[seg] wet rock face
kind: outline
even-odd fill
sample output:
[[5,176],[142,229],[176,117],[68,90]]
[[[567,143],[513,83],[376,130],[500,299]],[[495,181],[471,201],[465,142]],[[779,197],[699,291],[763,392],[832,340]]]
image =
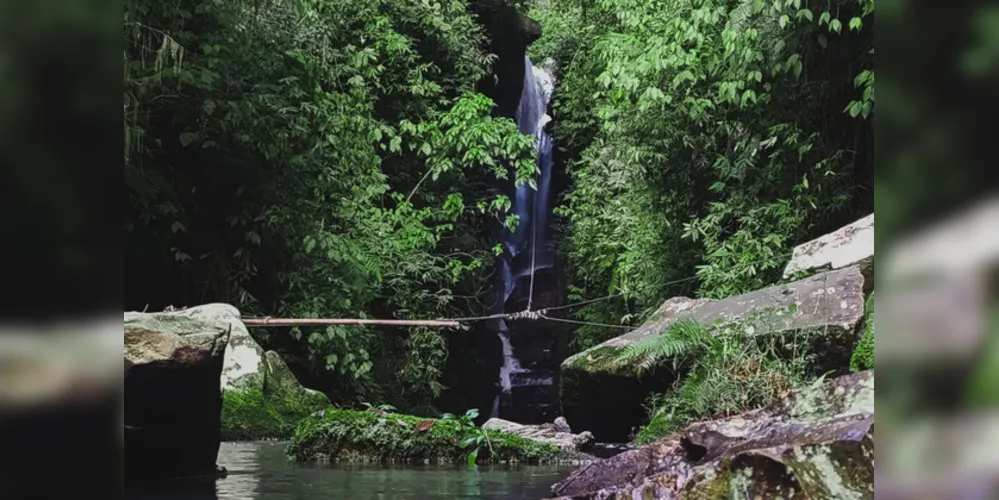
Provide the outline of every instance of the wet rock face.
[[[507,393],[501,393],[498,417],[523,424],[540,424],[552,421],[561,414],[559,402],[559,368],[567,349],[569,325],[533,320],[507,321],[513,352],[524,372],[511,375],[511,390]],[[562,285],[559,273],[552,268],[536,272],[532,306],[533,310],[560,305]],[[523,276],[522,287],[511,296],[508,302],[507,311],[524,311],[527,307],[527,292],[530,276]]]
[[221,404],[220,378],[222,374],[224,355],[231,331],[228,325],[213,323],[176,313],[124,313],[124,373],[125,479],[127,484],[179,477],[216,474],[216,460],[221,439],[220,426]]
[[523,62],[527,47],[541,36],[541,28],[540,24],[518,12],[515,6],[498,3],[475,2],[470,7],[478,16],[489,37],[490,43],[489,51],[498,57],[493,66],[493,74],[481,81],[478,88],[496,103],[496,111],[499,116],[514,117],[523,85],[525,68]]
[[664,334],[678,318],[690,317],[706,325],[714,325],[718,332],[755,336],[774,335],[786,338],[804,332],[809,332],[807,343],[798,338],[810,352],[820,354],[821,369],[836,369],[849,365],[850,355],[859,335],[858,326],[863,320],[865,279],[859,267],[850,267],[816,275],[785,285],[778,285],[722,300],[691,299],[680,297],[667,300],[646,324],[632,331],[568,358],[561,365],[561,399],[565,416],[571,424],[592,430],[599,441],[625,441],[632,428],[639,425],[643,416],[641,404],[650,392],[666,390],[674,376],[661,370],[652,377],[642,377],[637,363],[617,360],[626,348],[647,338]]
[[565,418],[560,416],[555,419],[553,423],[553,427],[555,431],[559,432],[572,433],[571,429]]
[[640,448],[579,468],[552,489],[555,496],[575,499],[644,498],[791,498],[803,492],[806,498],[872,498],[874,481],[873,404],[874,379],[873,370],[842,376],[793,393],[769,407],[727,418],[693,424],[677,435],[667,437]]

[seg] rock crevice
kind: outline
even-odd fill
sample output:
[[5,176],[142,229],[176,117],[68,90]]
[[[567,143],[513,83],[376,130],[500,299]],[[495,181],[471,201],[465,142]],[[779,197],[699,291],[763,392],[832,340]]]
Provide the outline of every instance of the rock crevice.
[[579,499],[636,498],[790,498],[793,492],[804,492],[808,498],[870,498],[873,494],[873,395],[874,375],[872,370],[841,376],[791,393],[771,406],[731,417],[692,424],[679,434],[663,438],[643,447],[578,469],[551,489],[557,497]]

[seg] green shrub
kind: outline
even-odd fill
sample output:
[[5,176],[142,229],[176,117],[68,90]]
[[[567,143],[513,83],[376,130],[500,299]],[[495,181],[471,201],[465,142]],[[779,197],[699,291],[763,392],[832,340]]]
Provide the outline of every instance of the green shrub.
[[[479,237],[495,220],[511,222],[509,201],[497,184],[534,178],[533,137],[520,134],[512,118],[494,116],[492,100],[476,91],[477,82],[490,75],[489,41],[468,1],[366,0],[302,2],[125,0],[124,5],[124,178],[126,193],[124,246],[128,255],[142,256],[127,263],[132,295],[142,298],[155,289],[170,290],[163,300],[200,297],[202,301],[231,303],[246,315],[297,318],[390,317],[400,319],[473,316],[480,313],[479,292],[491,280],[494,242]],[[439,329],[400,329],[373,326],[339,325],[254,332],[260,346],[296,358],[300,369],[338,401],[389,400],[405,409],[432,405],[444,389],[444,364],[453,347]]]
[[258,389],[250,389],[243,391],[227,391],[223,393],[222,422],[222,440],[288,439],[293,435],[298,421],[316,412],[329,404],[328,399],[321,394],[303,392],[290,395],[286,393],[283,397],[273,396],[266,396]]
[[807,383],[811,377],[814,355],[793,346],[804,342],[803,336],[793,340],[791,349],[778,344],[778,336],[761,336],[751,337],[740,334],[714,335],[711,329],[690,319],[681,319],[671,325],[667,333],[630,346],[621,354],[620,359],[640,363],[644,369],[651,370],[661,365],[667,359],[672,360],[672,371],[680,375],[674,386],[665,394],[652,396],[646,404],[649,414],[649,423],[638,431],[635,441],[643,444],[680,430],[693,421],[708,418],[718,418],[762,407],[772,403],[784,392]]
[[674,429],[674,425],[666,419],[665,413],[659,412],[654,412],[648,424],[640,428],[635,438],[635,442],[639,444],[645,444],[655,440],[663,436],[670,434]]
[[[619,291],[625,298],[588,303],[574,311],[576,319],[605,324],[634,323],[659,305],[663,297],[682,295],[721,298],[759,289],[778,281],[794,247],[873,211],[873,165],[863,159],[873,152],[874,70],[873,0],[835,0],[827,3],[669,0],[662,2],[549,0],[532,4],[532,15],[544,24],[543,36],[529,49],[537,61],[552,56],[558,69],[558,85],[552,106],[552,132],[565,160],[570,183],[558,207],[561,237],[557,243],[566,271],[570,300],[594,299]],[[620,334],[615,329],[586,324],[573,334],[572,348],[580,351]]]

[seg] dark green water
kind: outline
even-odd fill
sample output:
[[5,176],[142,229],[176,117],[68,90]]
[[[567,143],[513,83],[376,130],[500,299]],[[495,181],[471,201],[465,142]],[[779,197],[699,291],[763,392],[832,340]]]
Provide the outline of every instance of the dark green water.
[[483,466],[470,468],[463,466],[384,466],[298,465],[287,461],[284,455],[285,443],[263,442],[223,443],[219,455],[219,463],[228,469],[228,477],[212,482],[177,484],[168,488],[125,495],[130,500],[249,500],[407,499],[452,498],[519,499],[540,499],[550,496],[550,486],[568,475],[572,467],[514,466]]

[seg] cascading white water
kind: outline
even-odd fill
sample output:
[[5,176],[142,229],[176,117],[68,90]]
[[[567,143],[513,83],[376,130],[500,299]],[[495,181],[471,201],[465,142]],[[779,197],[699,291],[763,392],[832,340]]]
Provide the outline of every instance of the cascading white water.
[[[554,77],[547,70],[534,66],[530,58],[525,56],[525,69],[524,84],[515,118],[521,133],[532,135],[536,138],[538,176],[536,180],[537,190],[526,184],[517,187],[513,197],[512,210],[520,219],[514,231],[504,231],[503,247],[504,251],[498,263],[498,271],[500,278],[501,298],[498,302],[498,310],[504,312],[506,302],[517,288],[519,278],[530,276],[527,293],[529,309],[533,295],[533,274],[542,269],[551,268],[554,264],[554,250],[549,243],[550,228],[549,223],[552,211],[550,195],[552,166],[552,138],[543,128],[551,119],[546,111],[554,86]],[[552,385],[553,377],[532,377],[528,375],[530,371],[521,367],[510,341],[509,328],[504,320],[496,320],[493,326],[502,344],[503,364],[500,369],[499,382],[500,391],[493,404],[492,417],[498,416],[500,395],[507,393],[515,386],[536,385]],[[515,377],[518,373],[527,376]]]
[[524,370],[520,366],[519,361],[514,354],[512,345],[510,341],[508,332],[501,332],[499,336],[502,346],[502,351],[504,362],[500,369],[500,388],[507,393],[512,386],[512,381],[511,376],[515,373],[520,373]]

